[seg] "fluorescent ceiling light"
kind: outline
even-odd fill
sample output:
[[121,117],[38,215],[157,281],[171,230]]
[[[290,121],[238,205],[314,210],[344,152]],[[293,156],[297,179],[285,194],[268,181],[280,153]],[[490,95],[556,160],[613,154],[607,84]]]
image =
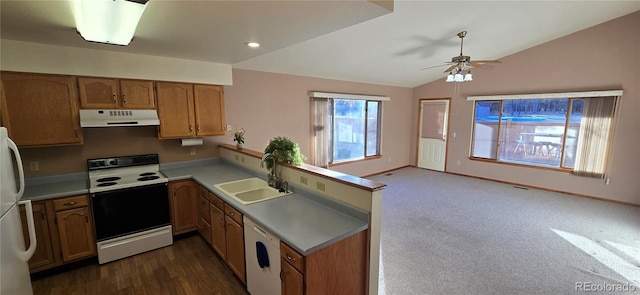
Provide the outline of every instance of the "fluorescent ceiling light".
[[140,18],[146,7],[147,0],[72,0],[72,7],[77,29],[80,34],[85,40],[104,43],[122,45],[127,45],[131,42]]
[[248,47],[255,48],[259,47],[260,45],[259,43],[255,42],[249,42],[245,43]]

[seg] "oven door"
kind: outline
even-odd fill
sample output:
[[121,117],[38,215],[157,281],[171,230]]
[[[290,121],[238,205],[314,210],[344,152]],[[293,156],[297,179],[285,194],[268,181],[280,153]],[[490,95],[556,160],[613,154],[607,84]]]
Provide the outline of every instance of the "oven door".
[[167,183],[158,184],[135,187],[96,193],[91,194],[91,200],[94,219],[97,241],[101,241],[167,225],[170,225],[170,212]]

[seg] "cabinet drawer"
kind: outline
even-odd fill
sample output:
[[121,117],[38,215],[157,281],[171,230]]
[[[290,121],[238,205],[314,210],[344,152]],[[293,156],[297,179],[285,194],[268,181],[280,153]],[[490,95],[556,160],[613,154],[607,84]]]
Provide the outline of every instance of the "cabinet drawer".
[[88,205],[88,200],[87,196],[83,195],[81,196],[77,196],[73,197],[63,198],[53,200],[53,206],[55,211],[58,211],[70,209],[83,207],[87,207]]
[[243,222],[242,213],[241,213],[232,207],[228,205],[225,205],[225,214],[230,217],[240,225],[243,225]]
[[200,185],[198,192],[198,193],[200,197],[206,199],[208,202],[209,198],[209,191],[205,188],[201,186]]
[[198,217],[205,220],[208,223],[210,223],[210,219],[209,204],[208,198],[204,198],[201,196],[200,198],[199,196],[198,213]]
[[214,205],[221,210],[224,210],[224,203],[220,198],[215,195],[211,193],[209,193],[209,198],[212,204]]
[[302,273],[304,273],[304,256],[303,256],[283,242],[280,243],[280,248],[281,256],[284,261],[286,261]]

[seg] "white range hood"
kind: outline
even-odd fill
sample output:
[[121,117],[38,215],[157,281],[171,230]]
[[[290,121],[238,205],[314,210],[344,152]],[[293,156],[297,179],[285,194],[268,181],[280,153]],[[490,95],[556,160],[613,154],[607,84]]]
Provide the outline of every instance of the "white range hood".
[[112,127],[135,126],[155,126],[159,125],[159,119],[156,110],[151,109],[137,110],[127,109],[129,110],[117,109],[112,110],[106,109],[80,109],[80,119],[81,127]]

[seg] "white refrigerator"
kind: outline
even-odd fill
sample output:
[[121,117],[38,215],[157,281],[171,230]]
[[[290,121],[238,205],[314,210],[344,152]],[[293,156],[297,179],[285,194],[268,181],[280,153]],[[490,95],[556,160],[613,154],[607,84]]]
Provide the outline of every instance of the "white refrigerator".
[[[28,261],[35,251],[36,245],[33,216],[31,201],[19,201],[24,191],[24,175],[21,158],[16,145],[8,136],[6,128],[0,126],[0,235],[0,295],[18,295],[33,294],[28,266]],[[31,241],[29,249],[25,249],[22,226],[18,204],[25,204],[29,236]],[[17,167],[19,181],[16,181],[14,172]]]

